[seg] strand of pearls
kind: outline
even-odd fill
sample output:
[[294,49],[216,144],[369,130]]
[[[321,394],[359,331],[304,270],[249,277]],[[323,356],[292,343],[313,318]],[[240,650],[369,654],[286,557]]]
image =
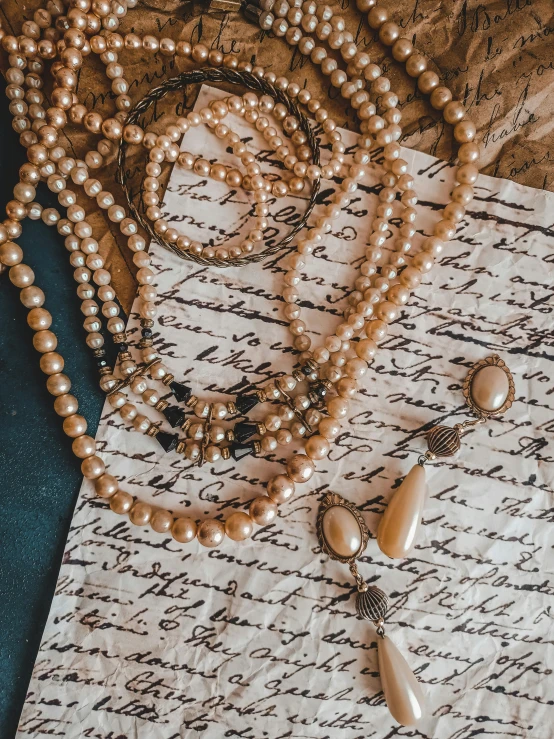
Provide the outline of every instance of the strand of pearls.
[[[332,441],[340,431],[340,420],[348,414],[348,398],[353,394],[352,377],[333,375],[342,392],[326,401],[328,416],[320,420],[317,433],[305,442],[305,454],[292,455],[286,466],[286,474],[277,475],[268,482],[267,494],[252,501],[248,515],[239,511],[231,515],[225,524],[215,519],[203,521],[199,527],[189,518],[176,518],[169,511],[157,510],[118,489],[117,481],[106,472],[102,460],[96,455],[94,441],[85,435],[86,421],[77,415],[78,403],[69,393],[70,381],[63,373],[63,359],[56,349],[57,340],[50,330],[51,316],[43,307],[44,293],[34,285],[34,273],[22,261],[22,250],[12,240],[21,234],[20,221],[28,214],[50,223],[57,221],[57,215],[40,209],[34,202],[34,186],[40,178],[55,175],[66,152],[58,144],[59,132],[67,123],[68,113],[72,123],[85,122],[85,116],[74,92],[75,70],[81,66],[83,57],[94,51],[92,40],[85,39],[101,29],[114,32],[120,23],[110,4],[101,0],[77,0],[64,17],[65,6],[58,0],[50,0],[47,9],[36,14],[33,22],[40,28],[39,39],[35,27],[25,29],[21,38],[5,36],[1,42],[10,55],[11,68],[7,93],[11,101],[21,139],[28,152],[30,165],[23,173],[25,178],[14,189],[14,200],[7,204],[7,218],[0,229],[0,259],[9,269],[10,280],[21,289],[21,300],[30,308],[29,323],[37,333],[35,341],[42,351],[41,367],[48,376],[47,386],[56,397],[55,409],[64,419],[64,425],[75,434],[74,451],[82,460],[83,474],[94,481],[98,495],[109,498],[111,508],[118,513],[129,513],[132,522],[142,526],[148,523],[157,531],[171,532],[178,541],[190,541],[196,533],[204,546],[219,546],[225,534],[236,540],[251,535],[253,522],[265,526],[275,518],[277,506],[293,496],[295,486],[311,479],[316,461],[327,455]],[[408,73],[412,70],[420,88],[432,88],[431,103],[443,112],[446,121],[455,124],[455,138],[462,143],[458,154],[461,164],[457,173],[459,184],[452,193],[453,201],[445,208],[443,220],[436,225],[434,235],[425,240],[421,252],[398,274],[398,282],[384,289],[384,283],[376,284],[377,278],[388,279],[380,274],[363,293],[364,300],[355,304],[372,302],[371,319],[355,310],[329,341],[331,348],[319,347],[309,355],[319,364],[329,363],[336,368],[348,367],[346,353],[362,316],[366,337],[356,343],[356,354],[365,364],[374,355],[378,342],[384,338],[398,305],[405,303],[411,290],[418,286],[422,275],[442,251],[444,242],[454,235],[456,223],[463,218],[463,206],[470,202],[477,173],[478,148],[473,144],[474,130],[459,103],[452,102],[450,92],[434,84],[433,72],[426,76],[426,66],[398,35],[384,13],[371,2],[368,17],[369,26],[379,31],[381,40],[392,47],[393,55],[405,54]],[[314,11],[317,22],[314,30],[326,38],[331,49],[339,51],[348,64],[345,77],[339,73],[337,62],[329,57],[321,58],[322,73],[333,77],[332,85],[340,86],[341,94],[356,103],[368,115],[362,134],[373,134],[377,143],[386,147],[397,141],[396,129],[389,130],[391,141],[385,142],[384,130],[365,96],[364,81],[379,82],[371,91],[378,94],[378,85],[386,85],[361,52],[352,50],[353,39],[327,6],[317,6]],[[83,162],[92,169],[99,168],[122,135],[126,101],[123,85],[118,85],[118,111],[113,118],[102,121],[97,132],[106,136],[99,144],[97,152],[88,152]],[[310,57],[316,46],[314,40],[304,35],[298,26],[286,29],[281,14],[273,30],[298,46],[300,53]],[[55,80],[51,108],[44,111],[41,74],[44,70],[42,59],[53,59],[60,53],[59,66],[52,69]],[[163,48],[199,62],[210,61],[207,47],[165,44]],[[84,221],[66,194],[64,200],[72,211],[74,231],[81,240],[91,238],[86,228],[78,231],[77,226]],[[329,118],[318,100],[307,99],[308,109],[321,125]],[[298,19],[304,30],[313,26],[313,19],[300,19],[295,2],[284,14]],[[307,242],[292,259],[291,270],[297,270],[311,244]],[[334,141],[333,153],[341,167],[344,161],[342,142]],[[239,61],[229,56],[210,60],[237,69]],[[288,80],[267,73],[266,78],[279,83],[280,89],[289,88]],[[398,125],[398,114],[392,113],[386,121],[389,129]],[[407,174],[402,165],[395,174],[391,162],[390,171],[396,178]],[[101,198],[102,207],[114,207],[107,194]],[[144,272],[141,287],[151,284],[150,272]],[[84,43],[78,34],[66,35],[76,27],[85,35]],[[356,373],[364,364],[352,364],[346,371]],[[64,33],[61,52],[56,45],[61,29]],[[113,53],[105,57],[107,64],[118,63]],[[384,207],[377,218],[389,218],[391,214]],[[400,238],[408,239],[413,236],[410,226]],[[377,234],[385,231],[380,221],[373,230]],[[404,207],[413,209],[413,201],[409,195]],[[367,260],[376,265],[377,259],[374,251]],[[163,50],[149,41],[152,51]],[[280,395],[279,385],[275,383],[275,397]],[[126,7],[123,3],[117,6],[124,15]],[[384,187],[394,187],[390,177]],[[311,10],[315,3],[306,3],[306,10]],[[296,280],[297,276],[288,274],[287,280]],[[75,269],[88,269],[86,262]],[[56,29],[50,24],[56,17]],[[318,232],[310,235],[317,240]],[[362,274],[365,279],[374,275]]]

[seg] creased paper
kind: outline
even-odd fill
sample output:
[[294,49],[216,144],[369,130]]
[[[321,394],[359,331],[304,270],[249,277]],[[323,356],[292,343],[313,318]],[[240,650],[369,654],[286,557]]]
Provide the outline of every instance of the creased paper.
[[[336,446],[270,527],[259,529],[248,543],[226,542],[219,550],[203,550],[197,542],[184,546],[115,516],[85,482],[69,535],[55,596],[21,719],[18,736],[111,739],[243,738],[248,739],[383,739],[394,736],[457,739],[484,736],[550,739],[553,725],[552,518],[554,400],[553,359],[554,195],[483,175],[457,237],[396,322],[368,372]],[[186,262],[152,245],[159,289],[158,344],[169,368],[198,394],[215,399],[267,381],[275,371],[290,372],[294,363],[280,299],[283,257],[242,269],[216,271]],[[187,469],[179,455],[162,453],[156,441],[129,430],[107,405],[97,436],[102,455],[124,489],[146,500],[195,517],[227,515],[264,490],[264,482],[279,471],[290,447],[266,458]],[[506,416],[468,433],[458,456],[428,466],[429,493],[419,542],[408,559],[393,562],[380,553],[373,537],[391,491],[425,449],[424,432],[437,423],[453,424],[467,417],[460,385],[474,361],[497,352],[515,374],[516,401]],[[387,712],[380,689],[374,627],[356,618],[352,582],[346,567],[320,554],[315,534],[317,501],[328,491],[340,492],[359,506],[373,535],[359,565],[363,576],[387,592],[392,602],[386,631],[404,653],[426,691],[429,716],[416,728],[399,728]],[[363,256],[376,198],[376,169],[370,175],[307,268],[301,302],[309,330],[316,339],[338,324]],[[167,215],[190,237],[234,242],[247,231],[249,197],[174,168],[166,198]],[[452,187],[452,168],[427,155],[404,149],[420,195],[420,233],[429,234]],[[233,158],[207,129],[186,134],[181,148],[232,163]],[[269,226],[283,232],[305,205],[301,198],[273,202]],[[232,127],[252,140],[253,151],[264,150],[263,137],[233,118]],[[132,313],[128,334],[137,335],[137,315]],[[319,202],[329,201],[330,190],[325,184]]]
[[[449,0],[440,3],[435,0],[387,0],[382,3],[407,38],[412,39],[456,97],[464,103],[476,123],[486,173],[538,188],[554,190],[553,162],[552,103],[554,88],[554,59],[552,52],[554,9],[551,0]],[[118,33],[152,34],[204,43],[225,53],[233,53],[287,77],[321,97],[339,124],[353,126],[354,113],[318,69],[282,39],[264,33],[240,13],[212,12],[209,0],[145,0],[123,18]],[[405,134],[404,145],[448,160],[452,153],[452,131],[417,89],[416,81],[406,75],[402,65],[392,61],[356,7],[354,0],[343,0],[333,5],[360,47],[382,66],[399,95]],[[124,66],[134,104],[153,87],[191,66],[190,62],[142,52],[122,51],[118,59]],[[103,232],[101,251],[114,275],[114,287],[125,310],[129,312],[135,290],[134,267],[117,228],[100,212],[94,221],[98,232]],[[87,108],[109,116],[115,113],[114,96],[106,82],[104,65],[93,55],[88,56],[80,72],[77,94]],[[43,0],[0,0],[0,19],[7,32],[19,35],[23,21],[32,19],[34,10],[44,4]],[[97,144],[97,137],[83,132],[81,128],[69,126],[64,144],[75,157],[83,158],[84,151]],[[157,116],[175,116],[181,103],[171,96],[156,106]],[[115,169],[113,158],[103,176],[113,181]],[[6,53],[0,54],[0,67],[5,72],[8,58]]]

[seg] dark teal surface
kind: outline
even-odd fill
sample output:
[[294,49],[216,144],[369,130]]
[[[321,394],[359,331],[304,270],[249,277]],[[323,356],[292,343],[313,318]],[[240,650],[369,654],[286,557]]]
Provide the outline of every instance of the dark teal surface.
[[[1,493],[0,540],[0,739],[13,739],[52,597],[66,537],[81,480],[79,464],[72,454],[70,441],[64,434],[38,364],[39,356],[32,346],[32,332],[26,324],[27,311],[19,301],[19,290],[12,286],[5,271],[0,277],[0,489]],[[62,237],[41,222],[25,220],[19,241],[25,253],[24,261],[35,270],[37,284],[46,291],[46,306],[54,316],[53,329],[59,338],[59,348],[66,361],[66,370],[73,383],[72,392],[78,397],[81,411],[89,421],[89,431],[95,433],[102,405],[102,398],[93,361],[85,346],[79,302]],[[19,167],[26,158],[12,127],[2,83],[0,90],[0,206],[4,215],[4,204],[11,198]],[[55,205],[55,197],[44,187],[36,198],[44,205]]]

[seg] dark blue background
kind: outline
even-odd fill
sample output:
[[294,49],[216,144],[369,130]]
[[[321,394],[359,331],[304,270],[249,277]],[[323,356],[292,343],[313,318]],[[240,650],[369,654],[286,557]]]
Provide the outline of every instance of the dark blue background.
[[[72,455],[70,440],[64,435],[60,420],[53,410],[53,397],[46,391],[45,378],[38,367],[39,354],[32,347],[32,332],[26,322],[27,311],[20,302],[18,293],[5,272],[0,275],[0,485],[1,495],[0,536],[0,738],[13,739],[54,590],[67,533],[81,480],[79,461]],[[53,329],[59,338],[59,350],[65,358],[65,370],[73,382],[72,392],[79,398],[80,411],[88,419],[90,432],[95,433],[102,405],[102,394],[98,387],[96,369],[84,342],[83,318],[62,237],[52,228],[42,223],[25,220],[19,241],[24,251],[24,261],[34,269],[37,283],[47,293],[45,306],[53,314]],[[25,160],[25,154],[12,127],[3,82],[0,87],[0,194],[1,219],[5,217],[4,204],[13,197],[12,190],[18,179],[18,168]],[[42,185],[37,198],[45,206],[56,206],[55,197]]]

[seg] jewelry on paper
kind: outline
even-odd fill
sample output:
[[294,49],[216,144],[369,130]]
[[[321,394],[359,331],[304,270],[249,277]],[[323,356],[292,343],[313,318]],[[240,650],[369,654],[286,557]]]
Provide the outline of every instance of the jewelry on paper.
[[[366,22],[450,125],[458,147],[455,187],[437,222],[414,255],[418,195],[408,162],[401,158],[402,110],[383,68],[373,62],[332,7],[320,3],[265,0],[245,4],[245,14],[265,32],[270,30],[318,68],[356,115],[359,135],[352,151],[348,151],[321,95],[259,66],[204,44],[146,34],[119,33],[120,20],[137,0],[47,1],[24,23],[19,37],[0,30],[1,45],[8,55],[7,88],[14,128],[28,154],[0,228],[0,260],[29,311],[28,319],[46,383],[82,471],[112,511],[186,545],[195,540],[207,548],[220,547],[227,538],[240,542],[252,536],[255,526],[269,526],[297,487],[311,480],[318,461],[326,458],[349,413],[349,403],[395,320],[455,234],[472,200],[479,172],[475,125],[423,57],[375,0],[357,0],[362,23]],[[301,233],[286,260],[280,296],[299,368],[288,376],[279,369],[265,386],[221,403],[197,398],[188,385],[177,382],[156,351],[158,299],[154,266],[141,230],[185,254],[222,266],[251,253],[263,239],[271,200],[309,190],[313,198],[323,180],[339,183]],[[240,444],[236,458],[298,442],[299,448],[267,483],[267,494],[252,499],[246,511],[236,510],[224,521],[208,518],[200,522],[134,498],[106,468],[70,387],[45,299],[17,241],[27,217],[55,226],[64,239],[81,303],[86,341],[99,371],[99,384],[122,421],[170,451],[180,451],[191,463],[214,462],[226,455],[217,445],[223,438]],[[315,346],[301,315],[303,269],[354,197],[376,151],[382,164],[377,205],[369,224],[365,251],[342,318],[330,335],[318,337]],[[354,507],[339,496],[328,500],[320,522],[321,540],[330,556],[348,564],[358,587],[357,610],[360,617],[375,623],[379,640],[379,664],[383,689],[391,714],[402,724],[414,724],[423,714],[423,695],[414,675],[383,629],[388,603],[381,590],[362,581],[356,562],[367,544],[367,528]],[[254,193],[255,224],[242,244],[232,246],[195,242],[171,226],[161,210],[160,179],[162,162],[173,163],[206,178]],[[130,51],[163,56],[169,63],[191,65],[195,80],[237,78],[234,69],[264,95],[250,90],[176,117],[160,134],[127,120],[131,111],[141,109],[125,76],[125,54]],[[84,206],[89,198],[122,233],[137,271],[140,340],[127,336],[111,280],[110,264],[106,265]],[[141,146],[149,152],[141,192],[146,220],[117,203],[102,168],[112,156],[124,157],[125,145]],[[468,426],[503,412],[513,400],[513,384],[504,399],[505,382],[495,364],[477,369],[466,396],[478,419],[453,428],[460,437]],[[431,436],[429,449],[399,488],[411,515],[401,514],[409,530],[403,543],[415,536],[425,493],[423,464],[456,447],[455,434],[440,428]],[[108,79],[110,115],[87,109],[78,98],[79,73],[89,55],[98,56]],[[283,172],[276,181],[263,174],[254,154],[227,125],[229,112],[240,116],[262,134]],[[178,143],[190,128],[201,126],[225,142],[237,161],[231,166],[182,151]],[[277,404],[259,425],[245,421],[224,432],[219,422],[236,412],[243,414],[265,401]],[[94,147],[75,156],[62,145],[74,126],[100,138]],[[35,202],[36,187],[43,180],[56,195],[66,215]],[[318,141],[306,119],[312,116],[331,154],[327,164],[319,164]],[[185,439],[161,428],[162,419],[152,421],[144,406],[148,406],[186,434]],[[104,344],[108,337],[119,355],[115,366],[110,366]],[[183,418],[183,409],[170,403],[162,393],[193,410],[194,418]],[[133,393],[142,405],[129,401]]]

